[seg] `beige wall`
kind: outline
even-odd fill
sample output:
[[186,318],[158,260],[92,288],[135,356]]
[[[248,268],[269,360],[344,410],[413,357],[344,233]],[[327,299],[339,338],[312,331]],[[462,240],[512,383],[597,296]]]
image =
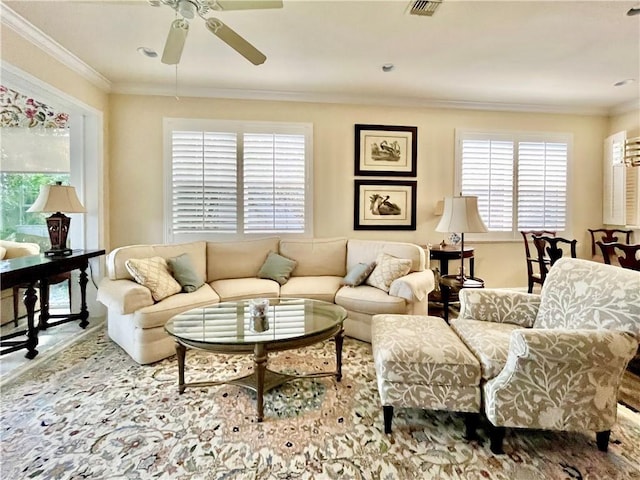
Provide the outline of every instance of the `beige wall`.
[[[569,229],[579,241],[580,254],[585,257],[589,249],[586,229],[600,223],[602,184],[601,174],[602,142],[607,132],[608,120],[604,117],[410,108],[215,99],[112,95],[110,103],[111,158],[110,195],[111,226],[110,249],[126,244],[162,242],[163,180],[163,117],[178,117],[267,121],[310,122],[314,127],[314,236],[319,237],[342,236],[415,242],[420,244],[439,243],[445,236],[433,231],[439,219],[432,214],[436,201],[453,193],[454,171],[454,136],[456,128],[464,128],[556,132],[567,132],[573,135],[570,196],[571,208]],[[356,123],[418,126],[418,164],[417,231],[353,231],[354,127]],[[476,274],[486,280],[488,286],[526,286],[526,274],[523,245],[518,241],[511,243],[494,243],[476,244]]]

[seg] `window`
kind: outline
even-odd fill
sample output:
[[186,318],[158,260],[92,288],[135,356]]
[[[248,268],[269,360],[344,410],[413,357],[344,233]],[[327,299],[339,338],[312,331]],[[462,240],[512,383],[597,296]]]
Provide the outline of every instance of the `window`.
[[206,238],[215,239],[267,234],[312,236],[312,203],[311,181],[312,127],[308,124],[297,124],[165,119],[165,141],[167,156],[167,181],[165,210],[167,241],[177,242]]
[[521,134],[466,132],[457,132],[456,171],[456,192],[477,196],[480,213],[490,233],[477,239],[507,240],[519,239],[519,230],[544,229],[562,232],[566,230],[567,212],[567,173],[570,142],[570,135],[544,134]]

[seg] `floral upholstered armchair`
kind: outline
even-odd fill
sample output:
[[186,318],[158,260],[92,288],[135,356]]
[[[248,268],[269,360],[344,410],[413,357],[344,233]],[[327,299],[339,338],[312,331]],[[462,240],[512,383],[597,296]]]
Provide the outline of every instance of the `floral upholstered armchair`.
[[618,388],[627,364],[636,351],[640,337],[640,272],[580,259],[565,258],[558,260],[550,270],[540,295],[536,295],[504,290],[464,290],[460,292],[461,308],[460,317],[452,322],[452,327],[481,362],[483,383],[483,410],[492,426],[491,451],[501,454],[505,427],[574,431],[595,431],[598,449],[607,451],[611,427],[616,421]]

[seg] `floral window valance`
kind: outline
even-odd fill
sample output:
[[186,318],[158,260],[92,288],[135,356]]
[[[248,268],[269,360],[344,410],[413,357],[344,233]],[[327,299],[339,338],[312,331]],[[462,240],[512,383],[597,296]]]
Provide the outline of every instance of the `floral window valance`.
[[31,128],[35,127],[54,128],[67,128],[68,118],[68,113],[57,112],[49,106],[2,85],[0,85],[0,127],[26,127]]

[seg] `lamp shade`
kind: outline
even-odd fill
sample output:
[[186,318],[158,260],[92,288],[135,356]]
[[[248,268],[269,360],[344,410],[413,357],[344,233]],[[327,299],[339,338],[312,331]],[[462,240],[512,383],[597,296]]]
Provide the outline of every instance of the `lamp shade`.
[[477,197],[473,196],[456,196],[452,197],[445,197],[442,217],[435,231],[442,232],[469,233],[483,233],[488,231],[479,213],[477,203]]
[[86,213],[86,210],[79,200],[73,186],[64,186],[59,182],[53,185],[41,185],[40,192],[38,197],[34,203],[27,211],[30,212],[54,212],[77,213]]

